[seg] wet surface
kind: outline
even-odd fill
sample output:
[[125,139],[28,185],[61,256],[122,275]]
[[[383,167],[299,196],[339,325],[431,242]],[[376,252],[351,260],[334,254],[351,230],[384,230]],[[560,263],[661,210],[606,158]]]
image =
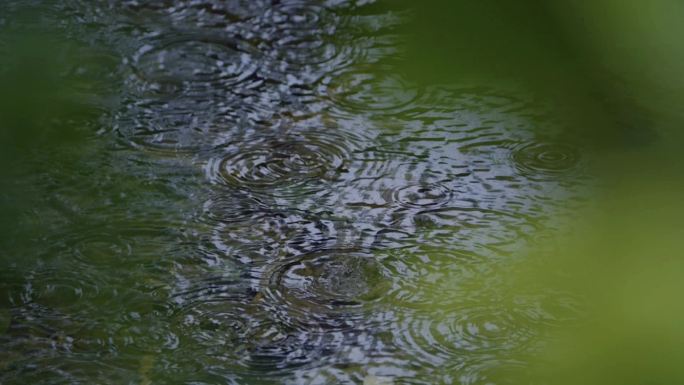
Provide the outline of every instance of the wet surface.
[[208,384],[360,384],[375,375],[402,384],[506,384],[505,372],[526,366],[518,358],[532,349],[536,327],[556,320],[535,298],[508,302],[497,283],[520,252],[534,245],[540,229],[552,229],[554,219],[582,195],[584,162],[581,150],[559,139],[556,125],[523,95],[511,91],[457,87],[419,87],[401,75],[402,39],[399,28],[410,12],[384,9],[362,1],[68,1],[54,2],[6,2],[0,26],[17,31],[31,27],[10,16],[33,9],[73,47],[71,66],[65,73],[79,98],[70,101],[91,111],[79,124],[80,146],[36,147],[17,170],[16,189],[32,199],[31,207],[18,216],[8,239],[28,239],[2,244],[0,279],[0,384],[153,383]]

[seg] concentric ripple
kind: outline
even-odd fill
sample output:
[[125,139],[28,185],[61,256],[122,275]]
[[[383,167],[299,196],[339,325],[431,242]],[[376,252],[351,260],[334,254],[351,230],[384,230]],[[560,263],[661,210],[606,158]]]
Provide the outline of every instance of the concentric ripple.
[[126,143],[134,147],[165,154],[195,154],[204,150],[210,150],[221,135],[235,137],[236,117],[225,114],[220,111],[221,104],[214,103],[203,97],[182,97],[178,96],[170,99],[144,99],[128,106],[126,111],[122,113],[115,126],[115,130]]
[[344,72],[326,82],[322,89],[336,105],[350,112],[387,112],[400,110],[418,98],[420,91],[399,76],[393,68],[386,68],[382,66],[365,68],[361,67],[353,71]]
[[179,309],[176,313],[174,325],[178,334],[191,339],[196,346],[208,347],[225,344],[233,344],[247,333],[247,320],[244,316],[248,304],[254,295],[242,282],[218,277],[207,279],[200,279],[172,296],[172,301]]
[[490,307],[481,305],[473,308],[454,309],[453,311],[428,314],[410,312],[404,313],[405,317],[394,326],[394,330],[398,330],[396,343],[413,358],[421,361],[424,365],[441,367],[445,364],[464,367],[471,366],[477,357],[473,354],[497,354],[500,358],[522,351],[533,341],[534,333],[526,327],[525,320],[520,320],[492,303]]
[[261,141],[251,146],[242,146],[232,145],[225,149],[226,154],[219,158],[210,159],[206,167],[207,176],[213,182],[223,184],[239,190],[247,190],[256,193],[278,196],[297,196],[319,191],[321,187],[321,182],[334,180],[346,171],[345,167],[350,157],[351,144],[346,143],[343,137],[333,134],[306,133],[279,139],[273,138]]
[[[333,349],[340,344],[339,337],[324,332],[319,328],[295,328],[277,319],[269,319],[264,312],[261,295],[245,287],[244,281],[218,277],[210,279],[202,279],[174,296],[174,302],[181,307],[176,314],[175,332],[191,342],[183,347],[187,352],[198,352],[201,358],[207,351],[221,351],[221,363],[229,362],[233,365],[231,369],[243,373],[273,374],[287,372],[319,359],[324,352]],[[225,350],[225,346],[231,346],[230,350]]]
[[238,363],[250,372],[260,375],[267,373],[274,375],[287,373],[313,362],[320,361],[326,352],[332,352],[339,343],[338,339],[334,334],[326,333],[322,330],[317,328],[301,329],[297,330],[276,321],[262,320],[251,326],[250,332],[238,347],[236,352],[238,356]]
[[385,294],[385,299],[391,303],[405,308],[426,309],[452,307],[474,294],[478,294],[493,283],[496,261],[468,251],[454,249],[454,244],[440,247],[419,246],[382,252],[382,265],[393,279],[392,287]]
[[419,230],[419,241],[441,245],[458,244],[462,247],[477,253],[492,255],[506,251],[515,251],[528,244],[538,232],[539,226],[535,220],[522,214],[484,208],[473,202],[459,201],[458,205],[447,206],[424,210],[416,214],[413,218],[413,222]]
[[325,9],[322,7],[314,5],[296,4],[287,4],[280,3],[279,6],[275,7],[267,12],[264,19],[275,25],[282,26],[281,30],[286,30],[299,29],[309,31],[314,27],[318,26]]
[[430,184],[415,184],[402,187],[393,191],[392,196],[393,201],[404,207],[411,208],[423,208],[423,209],[439,207],[448,203],[452,196],[452,191],[447,187],[440,183],[434,183]]
[[465,366],[470,365],[467,360],[476,358],[474,354],[505,354],[523,350],[534,336],[526,326],[532,325],[524,314],[537,309],[525,309],[526,304],[518,304],[510,299],[501,281],[502,261],[464,251],[453,250],[453,244],[441,248],[422,245],[416,248],[391,251],[383,261],[394,279],[392,287],[386,294],[386,299],[400,309],[393,329],[398,331],[395,335],[397,345],[411,357],[430,367],[442,367],[446,365]]
[[112,96],[117,89],[119,82],[117,69],[122,59],[113,53],[102,50],[86,49],[80,49],[75,49],[71,55],[78,60],[72,67],[66,75],[77,90],[92,96]]
[[272,306],[279,318],[296,327],[317,326],[336,330],[352,328],[360,319],[364,304],[379,298],[387,286],[381,266],[372,255],[357,250],[326,250],[275,263],[264,274],[265,295],[268,306]]
[[[314,81],[324,75],[326,69],[333,68],[344,68],[352,64],[361,53],[357,47],[348,46],[342,47],[327,39],[323,39],[316,36],[290,36],[274,41],[270,47],[268,53],[274,58],[290,65],[286,68],[290,71],[297,69],[301,70],[307,75],[296,78],[302,80],[309,80]],[[313,69],[313,71],[306,71],[309,69]]]
[[62,256],[67,260],[80,262],[83,268],[96,267],[119,267],[123,264],[131,264],[148,262],[143,258],[149,250],[158,251],[168,245],[172,237],[163,229],[164,225],[151,221],[147,223],[111,223],[101,226],[92,226],[88,228],[79,228],[71,233],[60,234],[53,242],[60,245],[50,252],[54,255]]
[[[342,46],[333,42],[333,37],[340,23],[337,16],[331,11],[323,7],[312,4],[290,4],[282,3],[267,12],[258,20],[258,28],[266,38],[263,43],[269,56],[295,66],[308,66],[321,67],[319,73],[324,73],[331,68],[342,68],[352,63],[355,50],[351,47]],[[326,68],[321,68],[324,63]]]
[[79,239],[73,247],[73,253],[75,258],[82,262],[87,264],[108,266],[106,265],[116,265],[131,257],[133,251],[131,242],[121,237],[113,237],[112,235],[100,234],[89,234],[85,237]]
[[[216,123],[210,114],[199,114],[185,106],[181,108],[174,108],[174,103],[157,105],[141,106],[129,113],[133,116],[127,119],[121,119],[117,128],[118,133],[133,146],[164,153],[190,153],[198,150],[212,142],[210,132]],[[196,105],[197,109],[204,106]]]
[[140,48],[134,59],[135,70],[144,81],[165,86],[177,86],[190,85],[194,87],[204,85],[234,85],[247,79],[258,69],[258,65],[246,48],[242,48],[238,43],[225,39],[197,37],[188,37],[155,41]]
[[519,146],[513,149],[511,157],[517,169],[526,176],[532,179],[542,179],[550,177],[558,177],[572,172],[577,166],[580,159],[580,154],[578,150],[570,145],[562,143],[538,142],[531,142]]

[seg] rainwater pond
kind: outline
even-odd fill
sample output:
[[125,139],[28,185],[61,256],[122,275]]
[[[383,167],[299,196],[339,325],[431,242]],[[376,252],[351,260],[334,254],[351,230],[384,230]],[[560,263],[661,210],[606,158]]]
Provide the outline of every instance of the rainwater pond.
[[379,6],[372,1],[160,0],[4,1],[0,8],[0,51],[17,52],[14,37],[39,30],[60,55],[50,56],[45,65],[61,64],[54,74],[59,109],[41,115],[17,113],[13,122],[31,127],[36,135],[16,139],[18,151],[3,172],[2,239],[0,246],[0,384],[504,384],[527,364],[520,357],[534,353],[539,329],[563,320],[543,297],[508,298],[501,283],[509,267],[558,225],[556,220],[582,201],[587,182],[583,151],[562,138],[558,124],[521,91],[459,85],[421,86],[402,73],[403,26],[411,9]]

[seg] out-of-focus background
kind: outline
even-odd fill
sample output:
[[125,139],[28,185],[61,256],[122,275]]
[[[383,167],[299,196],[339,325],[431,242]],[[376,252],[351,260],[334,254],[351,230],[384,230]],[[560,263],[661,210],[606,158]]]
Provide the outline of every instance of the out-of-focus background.
[[480,1],[435,1],[433,6],[421,7],[409,36],[408,71],[425,83],[439,83],[445,79],[472,86],[507,84],[522,85],[537,98],[548,103],[562,123],[567,136],[586,145],[592,155],[592,168],[598,187],[567,233],[549,242],[548,249],[534,251],[530,263],[524,262],[514,286],[522,292],[538,284],[540,288],[574,295],[583,306],[583,320],[563,330],[540,353],[539,369],[548,384],[662,384],[682,382],[684,375],[677,358],[682,356],[683,320],[684,309],[678,299],[684,276],[681,233],[684,229],[681,204],[683,167],[682,143],[684,88],[684,46],[681,41],[684,5],[669,1],[566,1],[562,2],[536,1],[513,2],[489,0]]

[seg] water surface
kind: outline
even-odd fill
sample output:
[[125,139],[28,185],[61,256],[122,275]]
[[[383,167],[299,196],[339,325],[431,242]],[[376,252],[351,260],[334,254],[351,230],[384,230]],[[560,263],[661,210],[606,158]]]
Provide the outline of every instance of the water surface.
[[[63,118],[77,139],[66,142],[35,142],[13,160],[2,209],[23,202],[10,219],[0,253],[0,382],[4,384],[358,384],[392,380],[396,384],[507,384],[507,373],[526,367],[520,357],[534,352],[536,331],[563,318],[547,309],[548,299],[537,297],[508,298],[499,283],[510,265],[539,241],[540,233],[559,226],[553,219],[576,205],[584,184],[582,150],[563,140],[554,121],[522,92],[462,85],[418,86],[402,74],[403,40],[401,27],[411,10],[385,8],[362,1],[89,1],[10,1],[1,6],[0,26],[15,33],[48,27],[63,55],[59,77],[72,97],[64,101],[77,118]],[[33,15],[34,25],[15,15]]]

